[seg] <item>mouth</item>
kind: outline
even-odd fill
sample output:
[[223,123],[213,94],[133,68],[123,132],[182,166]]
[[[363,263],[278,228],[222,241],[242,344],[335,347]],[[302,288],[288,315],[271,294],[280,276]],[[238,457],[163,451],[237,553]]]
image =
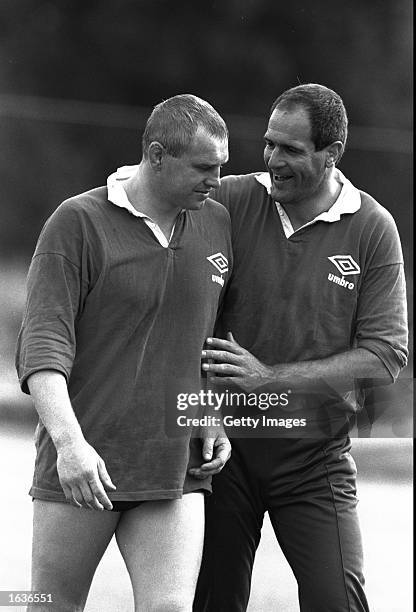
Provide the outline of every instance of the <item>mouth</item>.
[[293,175],[286,175],[276,174],[272,173],[272,178],[273,182],[278,183],[283,183],[293,178]]
[[210,189],[209,191],[198,191],[194,192],[206,198],[209,197],[210,193]]

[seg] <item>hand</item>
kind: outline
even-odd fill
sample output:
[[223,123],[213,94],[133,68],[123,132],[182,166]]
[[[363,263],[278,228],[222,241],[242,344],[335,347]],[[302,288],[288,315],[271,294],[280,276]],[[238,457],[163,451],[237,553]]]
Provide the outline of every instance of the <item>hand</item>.
[[203,440],[202,456],[205,462],[198,468],[191,468],[187,471],[193,476],[200,479],[203,479],[216,474],[220,472],[231,456],[231,445],[222,427],[213,432],[212,430],[207,431],[205,436],[202,432]]
[[112,482],[102,459],[91,445],[84,440],[65,444],[57,451],[57,469],[60,482],[67,500],[78,507],[100,510],[112,510],[112,504],[106,493],[104,487],[115,491],[116,487]]
[[274,371],[272,367],[267,366],[262,363],[248,351],[239,345],[235,340],[231,332],[228,332],[226,340],[215,338],[207,338],[207,344],[212,348],[202,351],[202,358],[214,359],[215,363],[202,363],[202,369],[211,374],[210,381],[218,385],[226,385],[235,384],[246,391],[250,391],[268,383],[275,382]]

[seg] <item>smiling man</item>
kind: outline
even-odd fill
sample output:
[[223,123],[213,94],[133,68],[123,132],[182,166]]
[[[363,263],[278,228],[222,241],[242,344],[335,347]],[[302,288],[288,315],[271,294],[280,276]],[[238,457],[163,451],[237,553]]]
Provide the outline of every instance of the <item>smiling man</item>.
[[[32,604],[28,609],[66,611],[83,610],[94,572],[114,533],[131,579],[136,610],[166,610],[190,612],[201,558],[204,522],[203,493],[210,490],[210,475],[219,471],[229,457],[229,442],[218,429],[217,437],[190,441],[189,427],[182,435],[168,436],[167,424],[175,405],[170,400],[172,380],[179,391],[189,393],[201,388],[200,354],[207,336],[211,334],[232,262],[229,214],[224,207],[208,198],[212,189],[219,186],[220,167],[228,160],[228,132],[223,120],[210,104],[192,95],[178,95],[157,105],[149,118],[142,138],[143,154],[140,165],[121,168],[102,186],[62,202],[44,226],[29,270],[27,307],[18,343],[17,364],[22,389],[31,394],[40,418],[36,436],[37,454],[31,494],[34,500],[32,591],[51,594],[52,604]],[[213,258],[222,262],[222,285],[212,280]],[[199,466],[205,461],[203,480],[186,473],[189,466]]]
[[[207,524],[203,561],[194,610],[214,612],[243,612],[248,604],[252,569],[265,511],[269,513],[276,537],[298,581],[300,609],[309,612],[368,612],[364,589],[362,544],[356,509],[356,469],[350,453],[349,418],[362,406],[366,386],[376,378],[385,385],[394,381],[407,360],[406,304],[402,254],[397,230],[391,215],[369,195],[355,188],[337,167],[347,140],[347,116],[341,97],[323,85],[307,84],[287,90],[273,103],[265,136],[265,173],[225,177],[213,196],[231,212],[234,266],[217,331],[218,338],[209,338],[203,368],[220,389],[241,391],[235,416],[264,416],[262,431],[240,427],[232,439],[233,457],[213,482],[213,495],[207,502]],[[263,407],[246,404],[241,392],[262,391]],[[271,403],[278,391],[286,402]],[[270,408],[264,408],[268,393]]]
[[[286,106],[282,103],[273,110],[265,136],[264,160],[270,177],[270,196],[282,206],[287,206],[293,229],[296,229],[330,208],[341,190],[341,185],[335,172],[331,171],[335,166],[335,162],[341,158],[345,144],[347,126],[340,126],[338,135],[332,134],[328,137],[329,145],[322,146],[325,141],[315,143],[312,136],[309,112],[302,106]],[[336,136],[340,139],[332,141]]]

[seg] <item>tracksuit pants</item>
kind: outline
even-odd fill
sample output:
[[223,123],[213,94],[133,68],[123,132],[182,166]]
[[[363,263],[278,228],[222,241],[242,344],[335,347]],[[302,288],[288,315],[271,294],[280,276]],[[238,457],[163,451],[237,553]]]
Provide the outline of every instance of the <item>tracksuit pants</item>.
[[[221,473],[213,478],[213,494],[206,498],[206,530],[203,559],[194,604],[194,612],[243,612],[247,608],[250,591],[252,569],[265,512],[268,512],[278,542],[297,579],[301,612],[365,612],[369,610],[364,591],[362,542],[356,509],[356,468],[349,451],[351,446],[349,438],[323,440],[293,439],[232,439],[233,452],[232,457]],[[281,610],[277,601],[273,612]]]

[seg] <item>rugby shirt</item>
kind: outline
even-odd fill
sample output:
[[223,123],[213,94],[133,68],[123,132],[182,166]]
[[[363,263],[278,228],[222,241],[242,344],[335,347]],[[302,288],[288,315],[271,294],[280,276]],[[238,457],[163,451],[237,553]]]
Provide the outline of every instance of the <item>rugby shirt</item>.
[[[58,370],[66,377],[71,402],[86,439],[103,458],[117,491],[108,495],[112,499],[134,500],[173,498],[181,496],[189,458],[189,428],[181,434],[169,427],[176,414],[175,396],[177,392],[197,392],[201,387],[201,351],[207,336],[212,334],[218,307],[232,264],[229,214],[223,206],[208,199],[200,210],[180,212],[168,247],[164,248],[142,219],[109,202],[107,188],[100,187],[66,200],[57,209],[43,227],[29,271],[27,305],[18,341],[16,361],[21,387],[27,393],[27,377],[34,372],[46,369]],[[43,499],[64,500],[56,469],[56,450],[43,424],[39,422],[36,434],[37,455],[31,495]]]
[[[319,216],[315,221],[291,233],[282,224],[278,207],[269,194],[267,187],[267,175],[260,173],[226,176],[212,196],[227,207],[231,216],[234,265],[232,278],[228,286],[217,334],[223,336],[231,330],[238,343],[268,365],[326,358],[359,346],[378,355],[394,380],[407,360],[407,320],[405,284],[401,246],[396,226],[390,213],[367,194],[355,188],[341,173],[336,172],[343,189],[331,210]],[[307,418],[308,425],[301,433],[291,430],[290,434],[317,437],[344,431],[348,417],[362,406],[363,394],[360,387],[349,393],[341,394],[329,387],[325,393],[292,393],[287,406],[271,411],[282,417]],[[270,429],[264,435],[280,435]],[[241,428],[238,435],[246,435]]]

